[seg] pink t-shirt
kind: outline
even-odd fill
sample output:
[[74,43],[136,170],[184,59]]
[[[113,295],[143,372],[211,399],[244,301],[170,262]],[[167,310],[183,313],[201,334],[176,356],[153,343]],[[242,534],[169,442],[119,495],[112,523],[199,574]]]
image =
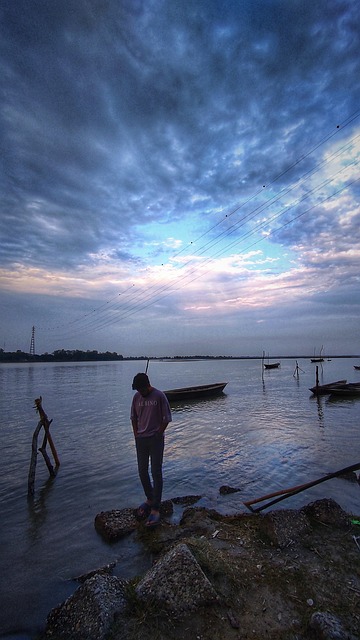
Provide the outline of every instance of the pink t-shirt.
[[131,420],[137,422],[137,437],[146,437],[154,435],[164,423],[168,423],[172,421],[172,417],[169,403],[164,393],[153,387],[151,391],[145,398],[137,391],[133,398],[131,408]]

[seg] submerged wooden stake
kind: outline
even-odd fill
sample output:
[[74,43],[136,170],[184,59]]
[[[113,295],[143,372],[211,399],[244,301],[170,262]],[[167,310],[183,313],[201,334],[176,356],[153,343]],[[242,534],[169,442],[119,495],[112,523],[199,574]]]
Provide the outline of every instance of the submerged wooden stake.
[[[60,462],[49,429],[53,419],[49,420],[45,412],[42,407],[42,397],[39,398],[35,399],[35,409],[39,412],[40,419],[34,432],[32,440],[32,451],[28,479],[28,497],[32,497],[34,493],[35,476],[37,460],[37,451],[39,450],[43,456],[51,477],[56,477],[57,468],[60,466]],[[55,466],[55,470],[51,462],[46,449],[47,443],[48,441],[54,458]],[[39,434],[42,427],[43,427],[45,432],[42,444],[40,448],[37,447]]]

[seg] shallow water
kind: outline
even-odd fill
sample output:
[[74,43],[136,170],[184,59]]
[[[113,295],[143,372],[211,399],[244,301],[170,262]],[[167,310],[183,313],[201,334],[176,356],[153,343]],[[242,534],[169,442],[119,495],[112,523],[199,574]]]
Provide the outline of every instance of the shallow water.
[[[2,514],[0,572],[2,603],[0,614],[0,634],[19,634],[11,637],[29,637],[44,625],[48,612],[78,587],[73,577],[117,559],[117,576],[130,577],[145,571],[150,559],[131,537],[112,545],[106,544],[94,530],[94,517],[100,511],[137,505],[143,498],[137,475],[134,446],[128,412],[132,398],[131,383],[134,374],[145,368],[145,362],[0,365],[1,464],[0,489],[0,506]],[[307,482],[360,461],[360,398],[344,399],[314,398],[309,391],[315,380],[315,365],[308,360],[297,360],[301,370],[296,377],[295,361],[284,359],[279,369],[262,372],[260,360],[227,360],[183,362],[151,362],[148,372],[153,385],[161,389],[228,381],[224,395],[218,398],[173,404],[173,421],[166,434],[164,499],[191,494],[203,495],[201,503],[215,508],[224,513],[246,511],[243,501]],[[52,420],[51,431],[61,464],[57,478],[51,479],[42,457],[38,457],[34,501],[26,500],[32,435],[39,419],[32,405],[39,395],[43,397],[43,409]],[[279,503],[274,508],[295,508],[321,497],[332,497],[348,512],[360,514],[360,486],[342,479],[333,479]],[[342,378],[360,382],[360,372],[354,370],[352,359],[334,359],[319,366],[320,381],[325,383]],[[218,494],[221,484],[240,488],[240,492],[225,496]]]

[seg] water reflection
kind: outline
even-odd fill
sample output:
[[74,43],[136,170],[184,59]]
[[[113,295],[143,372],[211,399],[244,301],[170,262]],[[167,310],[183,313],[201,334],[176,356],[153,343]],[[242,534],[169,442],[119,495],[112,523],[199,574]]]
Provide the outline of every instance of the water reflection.
[[336,404],[352,404],[360,400],[360,395],[354,393],[354,395],[348,394],[350,395],[343,395],[333,394],[328,397],[328,401],[331,405],[331,403]]
[[29,520],[28,521],[29,526],[28,531],[30,541],[38,540],[40,531],[44,524],[45,524],[48,512],[47,506],[47,502],[54,485],[55,477],[49,477],[38,493],[38,497],[31,496],[27,498]]
[[[136,506],[142,498],[129,415],[132,397],[131,380],[141,366],[136,362],[79,364],[0,367],[2,390],[0,402],[2,444],[1,451],[0,501],[6,526],[0,530],[0,569],[7,604],[0,611],[0,632],[14,627],[19,618],[26,624],[42,624],[49,609],[63,599],[64,578],[85,572],[124,554],[129,572],[139,553],[131,539],[113,547],[106,545],[94,530],[94,516],[102,510]],[[287,487],[297,485],[354,462],[353,457],[360,444],[360,403],[353,398],[309,398],[309,389],[314,383],[314,367],[305,361],[299,363],[303,370],[294,382],[294,361],[283,361],[280,370],[262,376],[259,361],[233,361],[151,364],[151,382],[158,388],[176,388],[219,380],[229,380],[225,394],[219,397],[172,403],[173,421],[167,430],[164,469],[164,499],[192,494],[204,496],[204,502],[224,512],[246,511],[242,501]],[[43,395],[45,411],[54,421],[51,428],[61,461],[61,471],[55,479],[49,478],[46,467],[39,464],[37,480],[39,487],[32,502],[27,503],[26,495],[32,433],[35,426],[33,403],[39,395]],[[295,508],[321,497],[333,497],[346,511],[357,511],[359,503],[359,488],[338,479],[288,500],[287,507]],[[324,365],[327,381],[351,377],[352,362],[335,360]],[[230,496],[220,496],[219,489],[222,485],[238,487],[240,492]],[[26,596],[35,593],[39,606],[31,607]]]
[[321,396],[316,396],[317,409],[318,413],[319,425],[322,427],[324,427],[324,413],[322,400]]
[[211,406],[225,401],[227,394],[223,392],[222,394],[214,397],[207,397],[195,399],[189,399],[181,401],[170,401],[171,412],[173,412],[180,411],[178,412],[187,411],[200,410],[204,408],[211,410]]

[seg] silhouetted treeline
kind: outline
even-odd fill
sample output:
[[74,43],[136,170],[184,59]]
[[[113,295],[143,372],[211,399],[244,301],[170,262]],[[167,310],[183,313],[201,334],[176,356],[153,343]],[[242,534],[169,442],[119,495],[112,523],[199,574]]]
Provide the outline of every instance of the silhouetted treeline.
[[123,356],[118,354],[115,352],[108,352],[102,353],[95,350],[84,351],[78,350],[57,350],[50,354],[46,353],[39,355],[32,355],[19,350],[15,352],[6,352],[2,349],[0,349],[0,362],[4,362],[8,363],[15,362],[69,362],[73,361],[77,362],[82,361],[112,361],[123,360]]
[[[149,358],[146,356],[124,356],[114,352],[99,352],[96,350],[89,350],[85,351],[79,350],[67,350],[63,349],[57,350],[50,354],[46,353],[39,355],[32,355],[19,350],[15,352],[6,352],[0,348],[0,362],[5,363],[46,362],[70,362],[93,361],[117,361],[150,360],[157,361],[208,360],[260,360],[262,356],[215,356],[207,355],[169,356],[153,357]],[[310,359],[311,355],[282,355],[280,356],[273,356],[277,359],[290,359],[303,358]],[[333,358],[360,358],[360,355],[335,355],[329,357]]]

